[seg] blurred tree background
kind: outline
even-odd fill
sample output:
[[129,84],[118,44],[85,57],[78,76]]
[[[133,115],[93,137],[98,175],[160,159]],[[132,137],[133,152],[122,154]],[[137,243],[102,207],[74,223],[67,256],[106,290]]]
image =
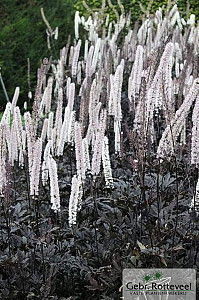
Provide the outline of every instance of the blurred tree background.
[[[16,85],[20,87],[20,93],[19,104],[21,105],[27,100],[28,90],[27,71],[28,73],[27,58],[30,58],[30,70],[31,88],[33,92],[36,84],[37,67],[38,68],[41,62],[44,57],[50,57],[51,53],[47,46],[47,41],[46,26],[41,16],[41,7],[43,7],[45,15],[51,26],[54,30],[58,25],[59,29],[58,41],[55,40],[56,55],[59,56],[59,50],[67,41],[68,35],[73,33],[73,22],[75,11],[73,0],[2,0],[0,7],[0,62],[2,75],[10,100],[12,100]],[[1,85],[0,88],[0,107],[5,106],[6,100]]]
[[[33,92],[35,90],[37,69],[44,57],[50,57],[51,53],[47,47],[47,43],[46,26],[42,20],[40,8],[43,7],[47,19],[53,29],[59,26],[59,34],[58,39],[55,43],[55,53],[58,58],[59,54],[59,49],[63,47],[67,41],[68,36],[70,33],[73,39],[74,35],[74,21],[75,9],[79,10],[81,14],[88,15],[89,13],[82,0],[2,0],[0,7],[0,61],[1,71],[8,94],[11,100],[16,86],[20,86],[20,95],[19,104],[22,105],[27,99],[28,90],[27,71],[27,58],[30,58],[30,70],[31,88]],[[139,3],[146,9],[150,0],[120,0],[126,11],[131,11],[132,22],[142,17],[143,12],[141,11]],[[176,2],[182,14],[186,17],[186,14],[195,13],[198,20],[199,16],[199,4],[198,0],[178,0]],[[102,4],[102,0],[87,0],[86,3],[92,10],[99,9]],[[151,14],[160,6],[167,5],[167,0],[154,0],[151,6]],[[6,100],[0,85],[0,105],[1,109],[5,106]],[[118,0],[111,0],[114,6],[119,12]],[[113,10],[107,5],[106,12],[111,13],[111,17],[114,18]]]

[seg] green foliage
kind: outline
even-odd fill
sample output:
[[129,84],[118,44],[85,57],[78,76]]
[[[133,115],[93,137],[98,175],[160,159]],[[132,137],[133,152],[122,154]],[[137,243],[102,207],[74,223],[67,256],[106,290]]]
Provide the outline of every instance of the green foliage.
[[[126,12],[132,11],[131,12],[132,20],[133,22],[137,20],[142,18],[143,12],[140,6],[142,6],[146,11],[149,4],[149,2],[151,7],[150,9],[150,13],[152,13],[158,9],[158,8],[164,6],[166,9],[168,2],[167,0],[155,0],[152,2],[149,0],[132,0],[128,1],[124,0],[121,0]],[[188,2],[184,0],[179,0],[177,1],[173,1],[172,4],[177,3],[177,4],[182,15],[186,15],[187,11],[187,8],[189,8],[188,13],[192,13],[196,14],[196,17],[198,20],[199,16],[199,5],[197,0],[191,0]],[[86,3],[89,7],[90,9],[94,10],[99,9],[102,5],[102,0],[88,0],[90,1],[86,1]],[[89,15],[88,11],[83,4],[83,0],[77,0],[75,7],[81,13],[85,15]],[[107,2],[107,6],[105,10],[105,13],[109,13],[111,17],[115,17],[113,10],[109,7]],[[117,10],[117,11],[121,11],[120,10],[117,0],[112,0],[112,3]]]
[[[2,76],[10,99],[12,99],[16,86],[20,86],[20,94],[19,103],[22,107],[22,103],[27,100],[28,89],[27,74],[27,58],[29,58],[31,70],[30,71],[31,89],[34,90],[36,82],[37,69],[40,65],[41,61],[44,57],[50,57],[51,53],[47,47],[47,43],[46,26],[42,19],[40,10],[43,6],[46,17],[54,30],[58,25],[59,29],[59,36],[57,41],[54,40],[55,48],[53,55],[58,58],[59,54],[59,50],[66,42],[69,34],[73,34],[73,27],[74,9],[72,0],[60,0],[56,1],[50,0],[30,0],[28,1],[6,0],[1,4],[0,11],[1,20],[0,18],[0,64],[2,68]],[[1,106],[5,106],[6,102],[1,85],[0,87],[0,98]]]

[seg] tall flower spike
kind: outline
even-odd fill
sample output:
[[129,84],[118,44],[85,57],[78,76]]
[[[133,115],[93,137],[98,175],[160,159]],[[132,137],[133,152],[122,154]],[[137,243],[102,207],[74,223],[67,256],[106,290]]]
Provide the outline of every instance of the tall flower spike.
[[102,157],[104,173],[106,185],[107,187],[112,188],[113,186],[112,170],[111,167],[109,151],[108,140],[109,139],[105,136],[104,138],[102,152]]
[[75,83],[71,83],[69,87],[68,102],[68,107],[71,112],[73,109],[74,102],[75,96]]
[[18,99],[20,90],[19,87],[16,87],[14,95],[12,101],[12,115],[14,113],[14,109],[16,106]]
[[86,62],[86,77],[91,75],[91,73],[92,59],[94,51],[94,47],[92,44],[89,49],[89,50]]
[[138,95],[139,91],[141,82],[141,76],[143,68],[143,58],[144,50],[142,46],[138,44],[136,52],[135,59],[131,73],[130,77],[131,79],[129,85],[130,85],[131,83],[132,87],[130,87],[131,91],[129,94],[129,100],[132,101],[132,97],[136,98],[135,97],[137,93]]
[[81,40],[79,40],[75,48],[72,61],[72,77],[76,77],[77,73],[77,67],[79,56],[81,45]]
[[60,211],[60,200],[59,187],[58,183],[57,166],[56,161],[50,155],[49,160],[49,172],[50,182],[50,186],[51,202],[52,206],[51,208],[55,211]]
[[46,139],[47,135],[48,123],[48,119],[46,119],[48,118],[44,119],[42,130],[41,135],[42,142],[44,142]]
[[[15,120],[13,120],[11,128],[11,156],[10,154],[11,160],[11,166],[14,166],[14,162],[18,160],[18,147],[17,142],[16,129],[16,125]],[[30,171],[30,168],[29,169]]]
[[191,151],[191,164],[195,164],[198,168],[199,164],[199,97],[198,95],[195,104],[195,105],[192,116],[193,127],[192,128],[192,134]]
[[6,158],[7,152],[6,145],[5,128],[4,124],[1,123],[0,126],[0,195],[4,194],[3,193],[4,188],[6,181]]
[[45,97],[45,113],[49,113],[51,108],[52,96],[53,81],[53,77],[52,76],[48,78],[48,81],[47,86],[44,92],[45,95],[42,97]]
[[33,163],[33,148],[35,141],[34,133],[33,128],[32,120],[31,116],[29,112],[26,112],[24,115],[25,125],[25,129],[27,137],[27,144],[28,154],[28,158],[29,174],[31,174],[31,170]]
[[5,109],[2,117],[0,123],[1,124],[5,123],[5,122],[10,126],[11,115],[12,105],[9,101],[6,105],[6,108]]
[[69,99],[69,90],[71,83],[71,78],[69,77],[67,78],[66,87],[66,98]]
[[79,38],[79,25],[81,22],[80,16],[79,15],[79,11],[76,11],[75,16],[75,23],[74,21],[75,25],[75,37],[77,41]]
[[69,125],[68,130],[68,142],[73,144],[75,139],[75,127],[76,115],[76,111],[72,111],[70,117]]
[[48,119],[48,123],[47,136],[48,140],[52,139],[52,134],[53,124],[54,112],[50,112],[49,115]]
[[60,135],[57,151],[57,155],[59,156],[63,155],[64,148],[65,142],[69,141],[68,140],[68,129],[70,118],[71,113],[68,107],[68,105],[65,109],[65,112],[64,121],[62,125],[61,132],[60,130]]
[[48,181],[49,169],[49,161],[51,146],[51,140],[49,140],[45,148],[44,152],[44,156],[42,166],[42,182],[43,186],[46,186]]
[[76,224],[77,215],[77,211],[80,210],[81,206],[82,198],[83,194],[82,185],[81,177],[80,179],[77,175],[74,175],[72,179],[71,192],[69,202],[69,224],[70,228],[71,226]]
[[91,171],[94,178],[99,174],[101,165],[102,153],[102,148],[103,144],[104,136],[106,125],[106,111],[105,109],[101,111],[100,116],[98,131],[97,130],[96,137],[94,147],[94,151],[92,159],[92,166]]
[[19,107],[15,107],[14,110],[14,116],[16,127],[17,143],[19,151],[19,166],[23,166],[24,162],[23,153],[23,139],[22,135],[23,129],[21,118],[21,115]]
[[81,127],[79,122],[75,122],[75,147],[76,159],[76,163],[77,173],[79,177],[83,180],[85,179],[85,168],[83,150],[82,136],[81,131]]
[[89,150],[87,138],[84,138],[82,141],[84,161],[84,165],[85,171],[90,170],[91,166],[90,165]]
[[63,89],[61,88],[59,88],[58,93],[58,100],[56,112],[55,125],[56,144],[56,147],[58,147],[59,143],[60,135],[62,124],[62,115],[63,99]]
[[41,167],[41,163],[42,147],[42,141],[40,137],[35,143],[34,145],[33,152],[33,162],[30,175],[30,195],[34,196],[38,196],[39,194],[39,184]]

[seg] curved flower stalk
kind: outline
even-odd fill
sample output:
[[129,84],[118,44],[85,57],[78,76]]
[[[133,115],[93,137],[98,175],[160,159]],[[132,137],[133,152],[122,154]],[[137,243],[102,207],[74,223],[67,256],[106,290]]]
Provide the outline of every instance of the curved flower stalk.
[[49,169],[49,160],[51,148],[51,140],[49,140],[45,148],[44,153],[42,167],[42,182],[43,186],[46,186],[48,181]]
[[57,167],[56,161],[51,157],[53,156],[49,156],[49,171],[50,183],[50,187],[51,201],[52,207],[51,207],[56,213],[56,211],[60,211],[60,198],[58,182]]
[[41,167],[41,163],[42,147],[42,142],[41,138],[40,138],[36,140],[36,141],[33,148],[33,161],[30,176],[30,195],[35,197],[39,195],[39,184]]
[[77,215],[77,211],[81,209],[81,205],[83,193],[82,184],[81,178],[80,178],[76,175],[74,175],[72,179],[71,192],[69,202],[69,224],[70,228],[71,226],[76,224]]
[[100,114],[99,121],[99,126],[96,135],[96,137],[94,146],[94,150],[92,160],[91,172],[94,178],[95,179],[98,174],[99,174],[101,165],[102,153],[102,148],[103,144],[104,136],[106,125],[106,111],[107,110],[103,109]]
[[108,147],[109,141],[108,143],[108,138],[105,136],[104,138],[102,152],[102,157],[104,173],[106,185],[108,188],[112,188],[113,186],[112,170],[111,167],[109,151],[109,145]]
[[185,98],[185,99],[183,103],[180,108],[176,111],[175,116],[172,120],[170,124],[166,127],[165,131],[164,131],[157,150],[157,155],[158,157],[162,157],[167,156],[171,151],[171,154],[174,150],[175,145],[178,137],[182,130],[185,121],[188,115],[190,108],[198,94],[199,90],[199,79],[195,79],[191,87],[189,92]]
[[[192,128],[192,135],[191,152],[191,164],[193,164],[197,166],[198,168],[199,164],[199,95],[198,95],[196,100],[195,105],[192,116],[193,127]],[[199,201],[199,197],[198,195],[198,199]],[[198,189],[199,191],[199,188]]]
[[81,127],[79,122],[75,122],[75,147],[76,161],[76,165],[78,177],[80,177],[82,181],[83,180],[85,179],[85,170],[84,155],[82,137],[81,131]]
[[14,108],[15,108],[19,97],[19,93],[20,91],[19,87],[16,87],[14,95],[12,101],[12,108],[11,109],[13,115],[14,112]]

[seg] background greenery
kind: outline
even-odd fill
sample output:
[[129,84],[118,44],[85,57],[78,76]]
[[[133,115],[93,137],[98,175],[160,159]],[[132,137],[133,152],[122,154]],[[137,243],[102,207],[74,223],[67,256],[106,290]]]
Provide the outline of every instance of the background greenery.
[[[46,26],[41,17],[40,8],[43,7],[45,14],[54,30],[57,25],[59,28],[59,37],[55,44],[57,57],[59,54],[59,50],[67,41],[68,34],[73,33],[74,5],[73,0],[4,0],[0,6],[0,62],[2,69],[2,75],[10,98],[12,98],[16,86],[20,86],[20,105],[27,99],[28,90],[27,75],[27,58],[30,58],[31,74],[31,87],[33,91],[35,89],[37,69],[40,65],[41,59],[51,56],[47,46]],[[0,102],[2,107],[6,101],[3,94],[2,87],[0,87]]]
[[[82,0],[29,0],[5,0],[1,2],[0,11],[0,65],[2,68],[2,74],[8,94],[11,100],[16,86],[20,86],[20,95],[19,104],[21,105],[27,98],[28,91],[27,74],[27,58],[30,58],[31,72],[31,88],[33,92],[36,82],[36,73],[41,61],[45,56],[49,57],[51,54],[47,47],[46,38],[46,27],[41,17],[40,8],[43,7],[46,17],[54,30],[57,25],[59,28],[59,36],[58,41],[55,41],[56,55],[58,57],[60,48],[67,42],[68,35],[71,34],[74,38],[74,28],[73,21],[76,8],[84,15],[88,14],[87,10],[84,6]],[[131,10],[132,22],[140,18],[143,14],[139,5],[139,1],[146,9],[149,2],[148,0],[121,0],[124,6],[126,11]],[[189,14],[193,12],[199,17],[199,7],[198,0],[189,0],[190,8]],[[88,6],[94,10],[101,7],[101,0],[87,0]],[[167,0],[154,0],[151,9],[151,13],[160,6],[166,5]],[[183,0],[179,0],[177,3],[183,15],[186,15],[187,7],[187,1]],[[2,87],[0,85],[0,111],[5,106],[6,100],[3,93]],[[112,19],[114,17],[113,10],[108,7],[105,12],[111,12]],[[112,0],[113,5],[118,9],[117,0]]]

